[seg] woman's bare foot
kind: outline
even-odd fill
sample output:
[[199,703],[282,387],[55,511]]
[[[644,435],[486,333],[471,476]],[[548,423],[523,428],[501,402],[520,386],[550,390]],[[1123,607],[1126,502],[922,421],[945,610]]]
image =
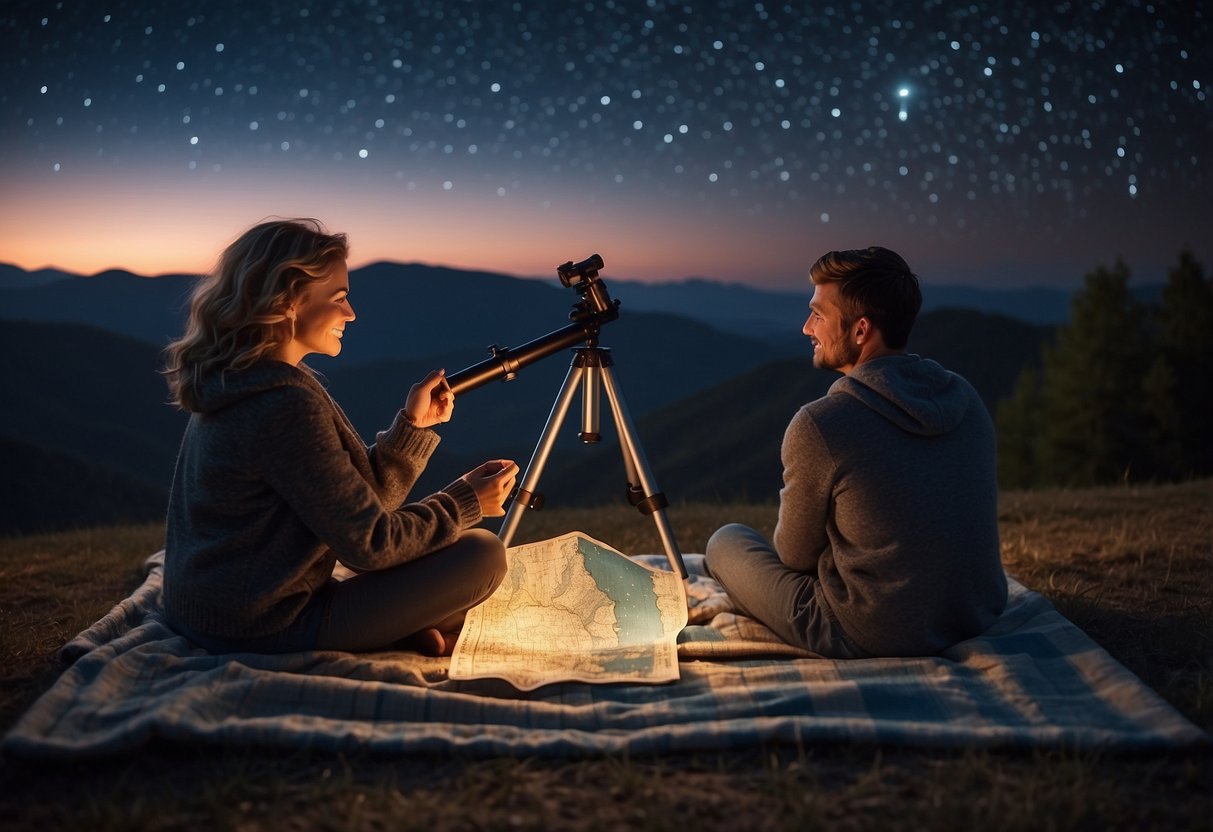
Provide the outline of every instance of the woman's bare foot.
[[442,633],[441,634],[445,642],[443,655],[448,656],[452,655],[457,643],[459,631]]
[[436,628],[428,628],[419,631],[402,640],[399,645],[405,649],[413,650],[429,657],[440,657],[452,655],[459,635],[458,631],[444,633]]
[[428,628],[417,632],[403,640],[402,645],[408,649],[417,651],[423,655],[433,657],[448,655],[446,640],[441,632],[434,628]]

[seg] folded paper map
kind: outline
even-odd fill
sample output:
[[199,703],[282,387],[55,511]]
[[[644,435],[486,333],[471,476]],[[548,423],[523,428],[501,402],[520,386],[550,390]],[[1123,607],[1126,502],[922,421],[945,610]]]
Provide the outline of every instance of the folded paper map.
[[687,603],[684,585],[676,574],[650,568],[581,533],[573,532],[556,538],[507,549],[508,572],[501,585],[486,601],[469,611],[451,660],[450,679],[501,678],[522,691],[561,681],[651,683],[671,682],[679,678],[676,638],[687,623]]

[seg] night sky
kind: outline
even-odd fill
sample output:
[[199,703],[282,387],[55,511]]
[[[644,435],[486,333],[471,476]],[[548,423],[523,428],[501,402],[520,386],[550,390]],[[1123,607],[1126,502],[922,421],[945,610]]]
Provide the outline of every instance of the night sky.
[[1185,244],[1207,262],[1213,221],[1213,66],[1209,7],[1199,2],[965,3],[946,2],[696,3],[637,2],[499,3],[451,2],[74,2],[5,2],[0,60],[0,260],[29,268],[52,266],[88,273],[116,266],[147,274],[205,270],[234,235],[267,216],[315,216],[351,236],[353,266],[377,260],[416,261],[551,278],[555,264],[601,252],[608,276],[654,280],[701,276],[781,288],[803,285],[808,264],[825,250],[882,244],[899,250],[928,283],[1078,286],[1084,273],[1121,255],[1141,280],[1161,280]]

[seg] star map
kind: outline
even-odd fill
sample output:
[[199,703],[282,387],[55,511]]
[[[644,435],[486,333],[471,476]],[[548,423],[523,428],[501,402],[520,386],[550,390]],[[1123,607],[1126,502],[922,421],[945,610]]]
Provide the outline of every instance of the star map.
[[1185,245],[1206,257],[1213,216],[1213,112],[1210,108],[1209,10],[1193,3],[1127,2],[751,2],[338,2],[65,2],[7,3],[0,20],[3,39],[0,138],[0,260],[32,268],[49,264],[89,271],[113,265],[153,271],[200,269],[240,229],[268,215],[315,215],[351,236],[354,260],[418,260],[543,276],[556,263],[601,249],[611,274],[650,280],[703,276],[780,287],[800,284],[811,259],[831,248],[883,244],[899,249],[918,270],[948,282],[1077,284],[1085,270],[1121,255],[1137,272],[1159,278]]

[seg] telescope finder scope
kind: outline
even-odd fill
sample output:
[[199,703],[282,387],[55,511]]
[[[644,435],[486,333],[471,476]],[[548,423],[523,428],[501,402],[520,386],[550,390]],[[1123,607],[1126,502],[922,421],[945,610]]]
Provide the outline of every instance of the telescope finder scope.
[[566,287],[576,287],[579,291],[583,291],[583,287],[578,284],[584,283],[588,284],[597,279],[599,272],[604,267],[604,263],[600,255],[594,254],[577,264],[570,261],[557,267],[557,272],[562,284]]

